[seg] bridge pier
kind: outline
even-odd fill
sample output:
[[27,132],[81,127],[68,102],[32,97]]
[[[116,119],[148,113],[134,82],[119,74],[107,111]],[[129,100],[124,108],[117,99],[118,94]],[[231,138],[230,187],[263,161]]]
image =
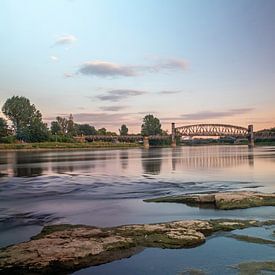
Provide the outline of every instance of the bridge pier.
[[172,141],[171,145],[174,149],[176,146],[176,134],[175,123],[172,123],[171,126],[171,137]]
[[150,148],[149,139],[148,137],[144,137],[143,140],[143,144],[145,149],[149,149]]
[[253,125],[248,125],[248,144],[249,148],[255,147],[254,146],[254,136],[253,129]]

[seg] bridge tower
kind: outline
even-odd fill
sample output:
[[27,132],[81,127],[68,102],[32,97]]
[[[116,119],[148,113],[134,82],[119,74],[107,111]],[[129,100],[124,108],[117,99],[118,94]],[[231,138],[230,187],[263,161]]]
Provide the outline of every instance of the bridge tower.
[[248,125],[248,144],[249,148],[255,147],[254,146],[254,136],[253,129],[253,125]]
[[172,123],[171,126],[171,135],[172,141],[171,145],[174,149],[176,146],[176,134],[175,123]]

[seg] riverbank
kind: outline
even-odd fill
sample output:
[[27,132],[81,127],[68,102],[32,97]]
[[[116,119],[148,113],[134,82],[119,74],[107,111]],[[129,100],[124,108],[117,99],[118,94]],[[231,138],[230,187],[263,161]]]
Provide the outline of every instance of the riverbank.
[[73,149],[90,149],[121,148],[138,148],[143,146],[141,144],[133,143],[123,143],[103,142],[81,143],[77,142],[73,143],[51,142],[42,142],[40,143],[20,143],[4,144],[0,144],[0,150],[6,151],[9,150],[48,150],[48,149],[52,150]]
[[[119,148],[117,149],[128,148],[143,148],[143,144],[125,142],[121,143],[107,142],[103,142],[97,141],[99,142],[92,142],[88,143],[88,142],[83,143],[77,142],[51,142],[29,143],[0,143],[0,151],[4,151],[25,150],[49,150],[80,149],[86,150],[93,149],[114,149]],[[210,143],[208,144],[182,144],[177,146],[195,146],[193,147],[200,146],[225,146],[223,145],[232,146],[238,146],[241,144],[225,144]],[[254,146],[275,146],[275,142],[257,142]],[[158,146],[149,146],[152,147],[169,147],[172,145],[160,145]],[[240,145],[246,145],[245,143]]]

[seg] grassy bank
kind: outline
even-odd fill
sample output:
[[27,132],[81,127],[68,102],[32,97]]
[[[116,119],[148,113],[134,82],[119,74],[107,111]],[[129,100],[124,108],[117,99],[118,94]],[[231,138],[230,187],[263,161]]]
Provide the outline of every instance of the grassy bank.
[[107,148],[137,148],[142,146],[142,145],[134,143],[122,143],[102,142],[80,143],[75,142],[75,143],[50,142],[42,142],[40,143],[22,143],[4,144],[0,144],[0,150],[24,150],[45,149],[86,149]]

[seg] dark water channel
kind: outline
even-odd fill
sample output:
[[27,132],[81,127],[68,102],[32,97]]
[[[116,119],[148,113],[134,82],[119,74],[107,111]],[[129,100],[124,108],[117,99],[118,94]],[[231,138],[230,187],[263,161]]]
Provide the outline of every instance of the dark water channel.
[[[237,218],[275,219],[274,207],[266,207],[242,210],[223,211],[212,209],[200,209],[177,204],[151,203],[144,203],[142,199],[156,196],[176,194],[245,189],[269,192],[275,192],[275,147],[257,147],[251,150],[244,146],[204,146],[198,147],[161,148],[148,150],[138,149],[83,151],[68,151],[0,152],[0,247],[26,240],[40,231],[43,225],[55,223],[77,223],[101,226],[109,226],[136,223],[148,223],[184,219]],[[208,274],[236,274],[237,270],[229,267],[239,262],[249,260],[275,259],[275,250],[273,246],[247,243],[230,238],[225,235],[212,236],[204,245],[196,248],[175,250],[165,249],[148,249],[130,258],[76,272],[76,274],[183,274],[189,268],[201,269]],[[252,233],[260,236],[268,234],[275,228],[266,228]]]

